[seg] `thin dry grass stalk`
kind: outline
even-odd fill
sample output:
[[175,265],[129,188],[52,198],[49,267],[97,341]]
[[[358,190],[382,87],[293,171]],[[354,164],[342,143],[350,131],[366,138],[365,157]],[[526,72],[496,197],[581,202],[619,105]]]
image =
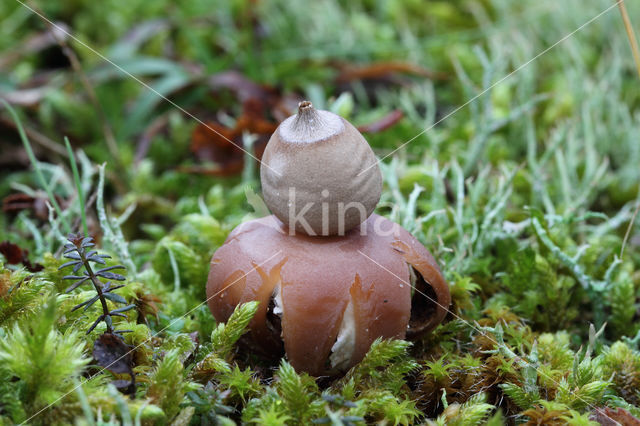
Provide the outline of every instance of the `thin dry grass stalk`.
[[[621,13],[627,36],[629,40],[639,78],[640,76],[640,52],[634,30],[629,17],[624,0],[618,0],[617,3]],[[636,202],[637,205],[625,234],[621,248],[620,257],[622,259],[625,247],[629,237],[637,216],[640,209],[640,193]]]

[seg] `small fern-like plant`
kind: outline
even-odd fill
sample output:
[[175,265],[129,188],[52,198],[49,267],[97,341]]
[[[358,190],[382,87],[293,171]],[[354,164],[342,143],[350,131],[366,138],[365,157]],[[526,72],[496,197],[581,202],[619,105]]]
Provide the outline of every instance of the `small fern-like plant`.
[[[73,274],[64,276],[64,280],[75,280],[75,282],[65,290],[67,294],[87,282],[92,283],[97,294],[93,297],[75,306],[72,311],[83,307],[85,311],[99,300],[102,306],[103,312],[94,322],[87,332],[88,335],[103,320],[106,325],[106,333],[121,334],[129,330],[113,330],[112,316],[120,316],[126,318],[125,312],[135,308],[135,304],[127,305],[127,301],[121,296],[113,292],[125,285],[115,285],[109,280],[122,281],[126,280],[124,276],[110,271],[118,269],[126,269],[123,265],[106,266],[94,271],[91,264],[107,265],[104,259],[111,256],[100,254],[95,250],[90,250],[95,244],[92,237],[85,237],[79,234],[69,234],[68,242],[65,246],[64,257],[71,260],[61,265],[59,269],[73,266]],[[126,306],[111,310],[107,304],[107,300]],[[84,268],[84,272],[78,276],[78,272]],[[109,281],[102,283],[101,278]]]

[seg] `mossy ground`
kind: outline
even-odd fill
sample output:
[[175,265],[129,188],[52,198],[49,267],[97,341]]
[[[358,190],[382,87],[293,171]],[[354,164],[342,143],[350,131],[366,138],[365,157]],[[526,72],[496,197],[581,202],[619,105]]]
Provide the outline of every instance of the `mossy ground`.
[[[28,250],[29,267],[4,256],[0,275],[0,424],[30,423],[259,424],[414,424],[428,421],[439,424],[588,424],[599,416],[640,416],[639,219],[631,227],[640,189],[640,85],[620,15],[612,0],[521,1],[499,0],[375,2],[206,1],[31,1],[30,5],[121,67],[117,69],[73,38],[51,43],[47,24],[15,0],[0,2],[0,96],[14,104],[40,162],[39,167],[62,209],[64,220],[46,207],[46,196],[20,142],[14,121],[4,108],[0,113],[0,195],[5,201],[0,220],[0,239]],[[213,156],[195,148],[215,144],[215,138],[198,139],[198,123],[134,79],[138,79],[200,119],[225,129],[238,129],[241,116],[256,126],[233,135],[235,141],[260,149],[271,125],[277,121],[277,106],[299,94],[319,108],[332,109],[358,125],[372,124],[399,109],[404,117],[384,131],[364,134],[382,161],[385,189],[377,212],[405,226],[433,252],[452,287],[452,313],[440,327],[420,342],[378,341],[362,363],[338,380],[317,379],[297,374],[285,360],[269,362],[252,357],[235,345],[256,306],[244,305],[226,326],[216,324],[203,302],[210,256],[237,224],[260,213],[258,167],[227,146]],[[84,334],[101,312],[97,303],[85,311],[71,309],[96,294],[86,286],[65,295],[61,253],[66,221],[75,232],[81,230],[78,185],[86,195],[88,227],[101,250],[126,267],[126,286],[117,292],[137,308],[112,321],[134,348],[135,399],[122,394],[110,383],[128,376],[102,371],[92,361],[91,350],[106,324]],[[69,136],[79,164],[79,184],[75,185],[62,137]],[[627,2],[632,22],[640,26],[640,4]],[[256,112],[249,100],[257,93],[265,95]],[[226,83],[210,78],[228,70]]]

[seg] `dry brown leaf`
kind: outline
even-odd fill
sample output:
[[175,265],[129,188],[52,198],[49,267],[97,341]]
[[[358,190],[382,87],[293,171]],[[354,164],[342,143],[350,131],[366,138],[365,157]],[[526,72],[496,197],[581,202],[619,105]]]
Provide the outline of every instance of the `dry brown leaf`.
[[389,77],[394,74],[410,74],[420,76],[434,80],[442,80],[447,78],[446,74],[440,72],[436,72],[414,64],[406,62],[391,61],[389,62],[379,62],[362,66],[346,64],[336,64],[341,71],[336,80],[340,83],[350,82],[356,80],[382,79]]
[[365,125],[358,126],[358,130],[363,133],[377,133],[385,130],[389,128],[394,125],[403,118],[404,114],[401,110],[394,110],[389,113],[376,121]]
[[615,409],[608,407],[601,408],[596,408],[590,416],[590,420],[596,421],[604,426],[616,426],[620,425],[627,426],[640,426],[640,420],[635,417],[628,411],[619,407]]
[[38,263],[32,264],[28,257],[29,250],[21,248],[17,245],[8,241],[3,241],[0,245],[0,253],[5,257],[8,264],[20,264],[24,265],[27,270],[31,272],[37,272],[42,270],[45,268]]
[[127,345],[118,335],[110,333],[104,333],[95,341],[92,354],[98,365],[110,371],[115,374],[127,374],[131,376],[131,381],[114,380],[113,384],[124,393],[132,395],[135,391],[135,376],[133,370],[133,355],[132,346]]

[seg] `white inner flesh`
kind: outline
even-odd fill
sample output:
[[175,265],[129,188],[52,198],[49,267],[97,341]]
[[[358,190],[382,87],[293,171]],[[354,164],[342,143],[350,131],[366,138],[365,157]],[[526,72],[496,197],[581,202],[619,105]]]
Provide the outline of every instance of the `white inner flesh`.
[[336,341],[331,349],[330,361],[332,368],[344,369],[348,366],[355,350],[356,334],[356,325],[352,300],[350,300],[345,310]]
[[408,265],[410,277],[411,292],[411,296],[413,297],[415,290],[416,286],[415,285],[417,281],[417,277],[416,272],[412,265]]
[[279,281],[276,285],[274,292],[274,308],[273,313],[281,316],[283,312],[282,305],[281,283]]

